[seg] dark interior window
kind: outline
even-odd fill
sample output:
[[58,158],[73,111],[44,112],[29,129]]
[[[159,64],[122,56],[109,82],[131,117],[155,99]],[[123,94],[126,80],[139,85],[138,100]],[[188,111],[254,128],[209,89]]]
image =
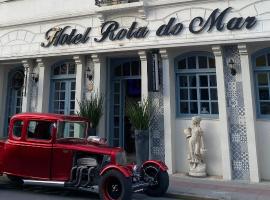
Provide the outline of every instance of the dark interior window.
[[23,128],[23,121],[21,120],[19,120],[15,122],[13,128],[13,135],[16,137],[21,137]]
[[30,121],[27,130],[27,137],[31,139],[48,140],[52,139],[51,138],[52,129],[54,125],[54,123],[53,122],[39,121]]

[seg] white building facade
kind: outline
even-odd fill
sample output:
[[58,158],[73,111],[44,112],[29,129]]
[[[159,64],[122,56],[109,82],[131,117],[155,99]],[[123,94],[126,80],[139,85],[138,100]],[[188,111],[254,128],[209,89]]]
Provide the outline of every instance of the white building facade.
[[256,182],[270,179],[270,159],[268,155],[270,145],[270,0],[153,0],[135,1],[51,0],[44,1],[26,0],[1,0],[0,7],[0,98],[0,135],[6,136],[9,117],[20,112],[48,112],[66,114],[75,114],[78,109],[78,102],[89,97],[93,93],[100,93],[105,96],[104,113],[98,128],[98,134],[108,139],[111,145],[124,147],[130,153],[134,152],[134,143],[132,129],[125,115],[125,109],[128,101],[151,97],[157,104],[157,113],[151,129],[151,158],[165,160],[171,173],[185,173],[188,169],[186,141],[183,129],[190,126],[192,116],[201,116],[205,139],[207,171],[208,175],[219,176],[226,180],[241,180]]

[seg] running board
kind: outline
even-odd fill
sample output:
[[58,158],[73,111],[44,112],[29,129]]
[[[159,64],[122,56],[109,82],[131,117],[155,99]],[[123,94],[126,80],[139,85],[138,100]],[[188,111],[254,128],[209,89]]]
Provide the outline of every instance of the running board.
[[24,181],[24,184],[29,185],[43,186],[56,187],[64,187],[72,189],[76,189],[80,190],[94,193],[98,193],[99,191],[98,186],[92,186],[84,188],[85,187],[79,187],[77,188],[66,185],[66,183],[65,182],[55,181],[47,181],[31,180],[27,179],[22,181]]
[[45,181],[33,180],[29,180],[27,179],[22,181],[24,181],[24,184],[29,185],[36,185],[49,186],[53,186],[64,187],[65,182],[55,181]]

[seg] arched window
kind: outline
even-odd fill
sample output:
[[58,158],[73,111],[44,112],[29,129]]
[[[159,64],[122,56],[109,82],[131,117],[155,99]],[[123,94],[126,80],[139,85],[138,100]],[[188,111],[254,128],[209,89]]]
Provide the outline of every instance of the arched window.
[[255,79],[255,84],[257,103],[257,112],[259,117],[270,117],[270,49],[264,49],[254,54],[253,59],[253,64]]
[[175,59],[176,81],[176,95],[177,116],[188,116],[201,115],[217,117],[219,113],[218,102],[217,88],[215,59],[210,53],[200,52],[195,53],[190,53],[179,57]]
[[71,115],[75,114],[75,104],[76,82],[76,66],[74,61],[72,60],[69,60],[65,61],[59,62],[52,66],[52,74],[51,79],[52,85],[51,92],[52,92],[51,96],[52,96],[50,105],[50,109],[52,113]]

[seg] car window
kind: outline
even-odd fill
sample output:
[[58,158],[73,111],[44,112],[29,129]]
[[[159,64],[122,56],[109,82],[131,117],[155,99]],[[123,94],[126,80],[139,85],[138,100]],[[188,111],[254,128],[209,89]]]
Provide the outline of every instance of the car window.
[[23,128],[23,121],[21,120],[16,121],[14,122],[13,131],[13,135],[16,137],[21,137]]
[[58,138],[79,138],[83,139],[85,138],[87,125],[85,122],[76,122],[68,121],[64,121],[59,123],[58,136]]
[[31,139],[46,140],[50,140],[51,138],[52,130],[54,126],[54,124],[53,122],[41,121],[30,121],[28,125],[27,132],[27,138]]

